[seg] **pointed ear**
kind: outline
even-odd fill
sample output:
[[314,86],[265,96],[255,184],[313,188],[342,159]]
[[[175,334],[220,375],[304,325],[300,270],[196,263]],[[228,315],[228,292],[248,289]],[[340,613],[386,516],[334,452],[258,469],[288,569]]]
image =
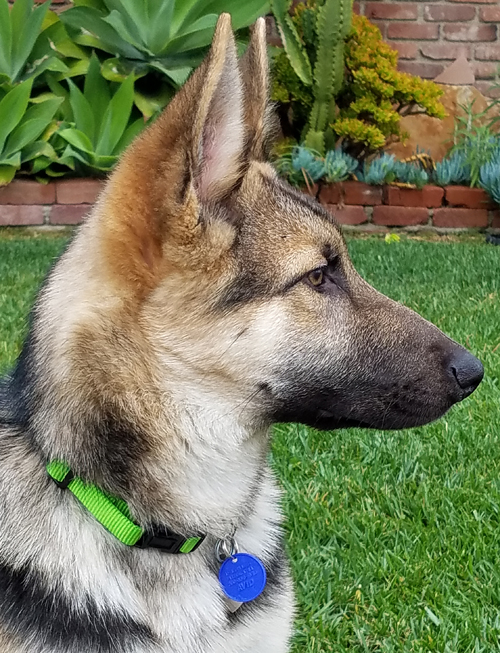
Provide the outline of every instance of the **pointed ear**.
[[242,74],[244,93],[244,109],[245,123],[248,131],[249,145],[249,153],[251,157],[260,160],[266,158],[266,147],[272,121],[271,110],[269,103],[269,73],[266,38],[266,26],[264,18],[259,18],[253,27],[249,46],[240,63]]
[[245,154],[245,127],[243,111],[243,90],[235,43],[229,14],[221,14],[217,24],[211,50],[202,73],[204,78],[193,128],[190,157],[191,161],[191,172],[196,194],[201,201],[214,201],[227,195],[235,186],[243,173]]

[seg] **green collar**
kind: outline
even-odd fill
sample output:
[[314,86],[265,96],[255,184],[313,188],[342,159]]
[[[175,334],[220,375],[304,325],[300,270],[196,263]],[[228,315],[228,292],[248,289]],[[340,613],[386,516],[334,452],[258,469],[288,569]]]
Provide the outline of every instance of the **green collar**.
[[128,505],[124,500],[112,496],[92,484],[88,484],[75,476],[67,464],[57,461],[52,461],[46,467],[48,474],[61,489],[68,489],[95,518],[100,524],[125,545],[143,548],[156,548],[168,553],[176,554],[192,552],[201,544],[205,537],[201,535],[186,537],[175,533],[163,526],[155,526],[151,529],[145,529],[133,522]]

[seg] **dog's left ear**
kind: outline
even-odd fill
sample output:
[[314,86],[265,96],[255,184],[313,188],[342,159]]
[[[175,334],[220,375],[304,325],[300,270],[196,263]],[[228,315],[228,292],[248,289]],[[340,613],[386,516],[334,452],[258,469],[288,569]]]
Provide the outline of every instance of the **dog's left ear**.
[[192,180],[199,200],[214,202],[228,194],[236,185],[243,173],[246,158],[245,145],[245,127],[243,111],[243,90],[235,43],[229,14],[222,14],[218,21],[210,53],[204,64],[195,74],[204,77],[201,89],[192,135],[190,158]]
[[272,120],[271,109],[269,102],[269,72],[266,37],[266,24],[264,18],[259,18],[252,29],[251,39],[246,52],[240,62],[242,74],[244,94],[244,113],[250,157],[259,160],[265,160],[267,152],[266,148]]

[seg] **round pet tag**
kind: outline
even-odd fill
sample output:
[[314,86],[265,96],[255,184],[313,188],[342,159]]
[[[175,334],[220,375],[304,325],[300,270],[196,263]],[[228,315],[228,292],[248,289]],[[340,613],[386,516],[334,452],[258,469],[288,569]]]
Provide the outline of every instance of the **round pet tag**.
[[266,571],[261,561],[256,557],[247,553],[238,553],[231,557],[226,559],[222,564],[219,571],[219,580],[225,594],[234,601],[243,603],[251,601],[258,597],[266,586]]

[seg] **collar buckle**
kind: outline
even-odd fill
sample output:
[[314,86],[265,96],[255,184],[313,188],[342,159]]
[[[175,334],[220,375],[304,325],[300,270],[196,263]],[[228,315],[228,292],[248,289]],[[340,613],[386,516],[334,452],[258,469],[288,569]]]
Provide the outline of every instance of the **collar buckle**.
[[156,548],[166,553],[175,554],[190,553],[196,550],[205,539],[205,535],[192,536],[187,538],[171,531],[164,526],[155,525],[150,529],[145,530],[142,536],[134,546],[140,548]]

